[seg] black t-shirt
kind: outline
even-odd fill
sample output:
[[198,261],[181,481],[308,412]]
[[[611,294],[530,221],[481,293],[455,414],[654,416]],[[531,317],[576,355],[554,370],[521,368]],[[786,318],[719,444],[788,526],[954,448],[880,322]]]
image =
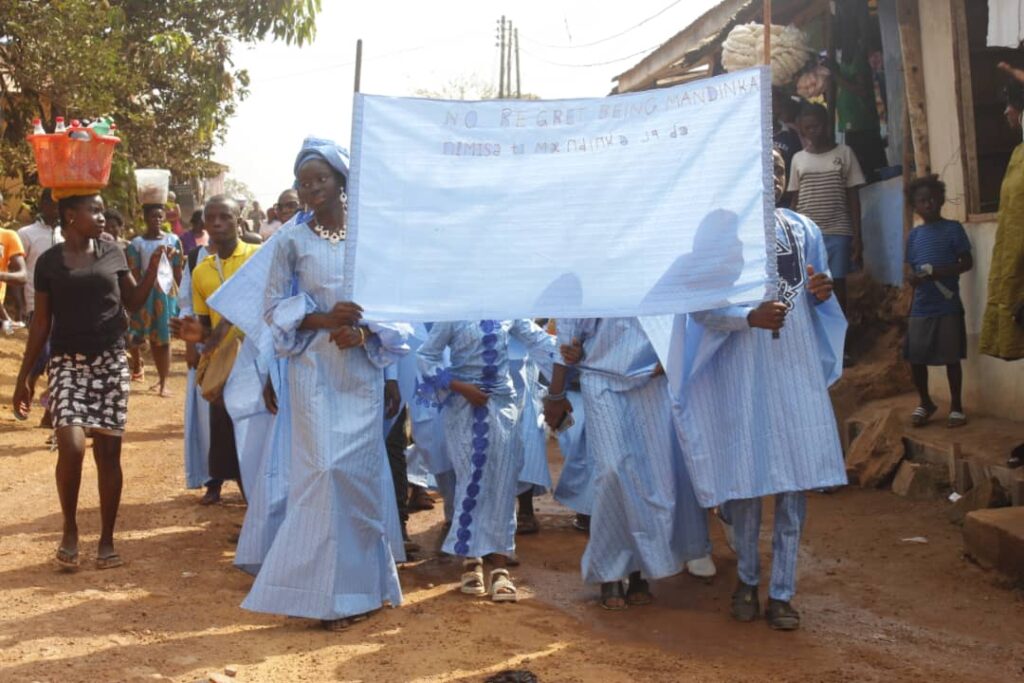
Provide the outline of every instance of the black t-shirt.
[[53,322],[50,341],[53,353],[95,355],[122,344],[127,327],[127,317],[121,301],[119,278],[130,271],[124,253],[115,243],[95,240],[95,261],[85,268],[70,270],[64,265],[63,244],[57,245],[45,252],[38,260],[34,275],[35,291],[48,294]]

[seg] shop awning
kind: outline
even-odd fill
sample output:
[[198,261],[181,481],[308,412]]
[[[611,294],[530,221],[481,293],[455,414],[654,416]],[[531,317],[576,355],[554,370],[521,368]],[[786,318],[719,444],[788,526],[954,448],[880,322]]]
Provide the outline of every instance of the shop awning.
[[[614,92],[624,93],[668,85],[710,74],[710,70],[699,71],[702,62],[708,57],[718,51],[730,32],[737,24],[760,20],[764,0],[723,0],[659,47],[630,69],[613,78],[617,83]],[[794,23],[798,25],[807,17],[824,11],[828,0],[774,0],[773,24]]]
[[761,0],[725,0],[706,12],[694,22],[679,32],[630,69],[614,78],[617,83],[616,91],[621,93],[647,89],[656,85],[659,80],[681,75],[696,63],[696,53],[721,44],[733,26],[743,19],[740,15],[746,10],[760,11]]

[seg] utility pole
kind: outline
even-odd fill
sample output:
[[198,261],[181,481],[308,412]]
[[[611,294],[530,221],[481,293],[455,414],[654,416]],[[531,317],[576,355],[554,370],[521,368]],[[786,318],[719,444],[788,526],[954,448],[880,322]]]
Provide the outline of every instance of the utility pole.
[[505,58],[506,52],[505,47],[506,39],[505,28],[506,20],[503,14],[500,20],[500,59],[499,82],[498,98],[501,99],[505,97],[505,75],[506,67]]
[[520,60],[520,56],[518,34],[518,28],[516,28],[514,33],[515,47],[515,58],[516,80],[516,99],[521,98]]
[[506,97],[511,98],[513,90],[512,75],[512,54],[513,32],[513,25],[511,19],[508,21],[507,34],[507,51],[505,63],[506,63]]

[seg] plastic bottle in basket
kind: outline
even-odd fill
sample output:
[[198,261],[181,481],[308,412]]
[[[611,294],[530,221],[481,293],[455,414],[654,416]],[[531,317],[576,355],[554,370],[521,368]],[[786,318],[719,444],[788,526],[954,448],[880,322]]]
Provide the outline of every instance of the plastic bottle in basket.
[[80,121],[76,119],[72,121],[70,138],[74,139],[83,140],[89,140],[91,139],[88,133],[84,131]]
[[45,130],[42,125],[40,117],[33,119],[33,135],[41,135],[45,134]]
[[94,130],[99,135],[108,135],[109,133],[111,123],[109,118],[105,117],[101,117],[91,122],[88,127]]
[[56,133],[62,133],[67,131],[65,124],[63,117],[56,117],[56,123],[54,131]]

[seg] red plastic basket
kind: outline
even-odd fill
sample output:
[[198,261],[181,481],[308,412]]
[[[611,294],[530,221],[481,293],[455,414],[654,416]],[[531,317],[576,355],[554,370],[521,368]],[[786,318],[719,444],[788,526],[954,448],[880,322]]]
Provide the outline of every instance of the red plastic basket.
[[40,185],[47,188],[69,190],[100,190],[108,184],[115,146],[121,141],[115,136],[100,136],[92,128],[81,127],[72,129],[76,132],[85,132],[91,137],[87,140],[70,138],[71,129],[62,133],[29,135],[28,139],[33,148],[37,164]]

